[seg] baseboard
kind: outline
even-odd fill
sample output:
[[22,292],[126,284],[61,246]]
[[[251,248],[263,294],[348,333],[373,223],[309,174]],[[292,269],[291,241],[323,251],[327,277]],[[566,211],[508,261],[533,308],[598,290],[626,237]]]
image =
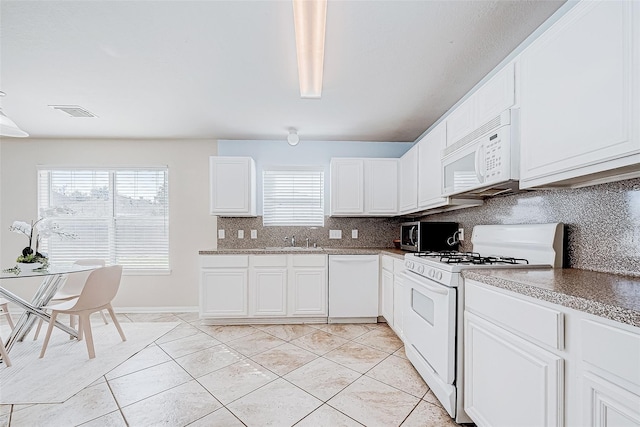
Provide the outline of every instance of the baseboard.
[[258,324],[264,325],[273,324],[327,324],[327,317],[289,317],[267,318],[259,318],[253,317],[251,318],[201,318],[201,325],[235,325]]
[[330,317],[328,319],[328,323],[377,323],[378,318],[376,317]]

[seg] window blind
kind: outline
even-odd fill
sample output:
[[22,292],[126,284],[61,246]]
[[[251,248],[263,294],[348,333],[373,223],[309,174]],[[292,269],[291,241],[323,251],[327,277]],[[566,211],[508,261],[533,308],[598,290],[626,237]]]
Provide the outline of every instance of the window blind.
[[324,172],[317,170],[264,170],[263,175],[263,225],[268,226],[324,226]]
[[52,263],[71,263],[78,259],[95,258],[103,259],[109,264],[120,264],[127,272],[169,272],[169,237],[168,168],[92,170],[41,168],[38,177],[38,203],[41,216],[45,216],[55,208],[66,208],[72,213],[51,217],[66,232],[76,234],[76,239],[62,239],[54,235],[41,241],[41,249],[47,252]]

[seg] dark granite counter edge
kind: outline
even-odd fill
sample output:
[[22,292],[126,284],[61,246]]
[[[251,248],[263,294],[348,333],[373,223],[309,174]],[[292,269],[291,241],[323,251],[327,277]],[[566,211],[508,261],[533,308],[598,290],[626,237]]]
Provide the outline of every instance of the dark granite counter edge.
[[534,284],[521,282],[494,276],[477,273],[472,270],[467,270],[462,272],[464,277],[473,280],[541,300],[590,314],[633,326],[640,327],[640,312],[600,302],[600,301],[588,299],[538,287]]

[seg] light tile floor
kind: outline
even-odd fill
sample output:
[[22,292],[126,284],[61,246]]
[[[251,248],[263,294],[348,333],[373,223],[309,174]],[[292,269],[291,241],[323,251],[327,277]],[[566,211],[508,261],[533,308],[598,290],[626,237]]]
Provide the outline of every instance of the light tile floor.
[[0,405],[0,427],[10,427],[45,425],[50,426],[207,426],[328,426],[413,426],[456,426],[405,356],[401,341],[386,324],[356,324],[209,326],[201,325],[196,313],[170,314],[118,314],[120,322],[180,322],[180,325],[62,404],[34,405]]

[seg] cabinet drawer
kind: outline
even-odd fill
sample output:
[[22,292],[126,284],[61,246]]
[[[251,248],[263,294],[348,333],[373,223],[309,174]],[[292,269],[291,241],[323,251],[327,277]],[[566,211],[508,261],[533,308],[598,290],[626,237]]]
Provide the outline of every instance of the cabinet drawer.
[[640,386],[640,334],[634,333],[603,324],[588,320],[582,320],[581,325],[582,359],[587,363]]
[[327,262],[327,255],[291,255],[291,262],[293,267],[322,267],[326,266]]
[[483,287],[476,282],[467,280],[465,284],[465,308],[497,323],[520,334],[556,349],[564,349],[564,324],[562,312],[529,302],[522,299]]
[[393,272],[394,268],[394,258],[393,258],[389,256],[382,255],[381,257],[381,261],[382,269],[384,270],[388,270],[389,272]]
[[249,260],[252,267],[287,267],[287,255],[252,255]]
[[206,255],[200,257],[201,267],[206,268],[233,268],[248,267],[249,264],[247,255]]

